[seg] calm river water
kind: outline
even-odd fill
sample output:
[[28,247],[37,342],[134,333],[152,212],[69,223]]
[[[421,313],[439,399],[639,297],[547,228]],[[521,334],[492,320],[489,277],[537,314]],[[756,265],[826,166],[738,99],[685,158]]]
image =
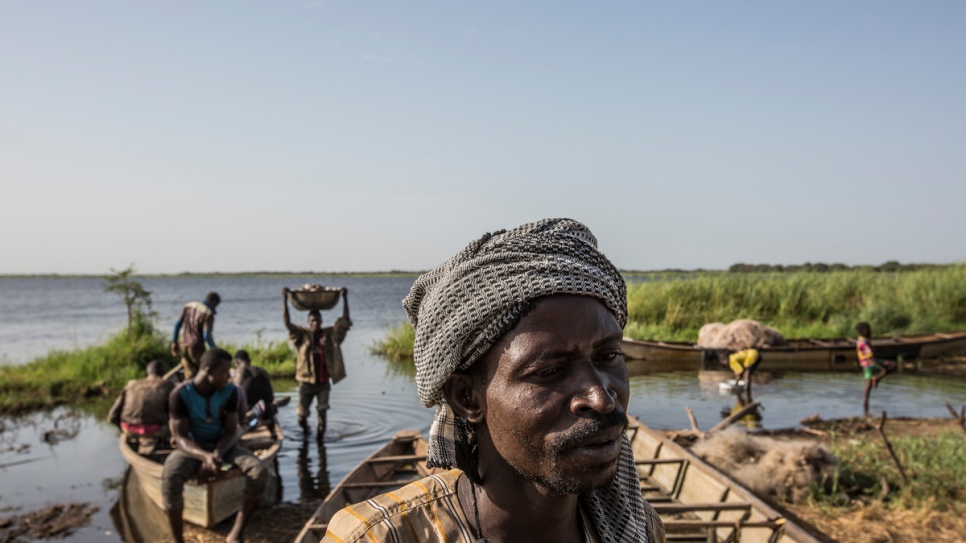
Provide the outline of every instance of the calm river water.
[[[318,500],[360,460],[400,429],[428,430],[433,411],[420,407],[411,375],[369,352],[372,343],[405,318],[400,302],[412,284],[412,277],[364,278],[305,277],[301,278],[179,278],[143,279],[142,284],[151,292],[162,329],[169,329],[185,301],[202,298],[208,291],[218,291],[222,297],[214,333],[216,341],[239,343],[286,340],[281,318],[281,289],[309,282],[348,287],[353,326],[344,345],[348,377],[332,390],[329,430],[322,448],[312,439],[304,441],[295,421],[294,405],[281,409],[280,420],[287,438],[279,459],[284,501]],[[90,502],[100,507],[91,524],[72,535],[71,541],[121,541],[107,511],[116,502],[125,466],[117,448],[117,430],[103,421],[110,399],[75,411],[60,409],[0,421],[0,518],[12,510],[28,511],[51,502]],[[101,341],[125,325],[125,311],[118,297],[104,293],[99,279],[0,279],[0,363],[19,364],[52,350],[82,347]],[[860,415],[863,381],[858,373],[787,373],[755,387],[755,400],[764,404],[763,428],[794,427],[802,417],[817,413],[826,418]],[[720,394],[716,377],[683,372],[632,376],[629,412],[654,428],[681,428],[689,425],[684,406],[691,406],[701,427],[708,428],[735,404],[730,396]],[[890,417],[947,416],[945,401],[961,406],[966,400],[966,380],[897,375],[885,380],[872,397],[872,411],[888,410]],[[278,382],[275,387],[283,394],[293,394],[295,382]],[[293,312],[293,320],[304,318],[304,313]],[[329,322],[336,315],[329,313],[322,316]]]

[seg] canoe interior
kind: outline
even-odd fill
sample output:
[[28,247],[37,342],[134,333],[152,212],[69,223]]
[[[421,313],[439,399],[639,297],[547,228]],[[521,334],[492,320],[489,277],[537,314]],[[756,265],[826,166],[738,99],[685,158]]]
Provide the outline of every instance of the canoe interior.
[[[221,474],[214,480],[204,484],[193,481],[186,483],[184,490],[184,507],[183,518],[187,521],[202,527],[211,527],[226,519],[239,510],[242,502],[245,481],[241,471],[234,469]],[[159,508],[163,508],[161,485],[164,460],[170,452],[171,448],[160,448],[150,455],[140,455],[123,434],[120,439],[120,447],[122,454],[131,467],[145,495]],[[279,429],[278,440],[274,440],[266,427],[260,427],[243,435],[240,444],[252,451],[260,459],[270,475],[270,482],[262,499],[262,505],[270,505],[277,502],[279,487],[276,456],[284,439]]]
[[334,514],[346,506],[401,487],[409,483],[423,478],[440,470],[427,468],[425,463],[427,443],[417,431],[404,431],[398,433],[381,448],[365,459],[338,484],[328,495],[303,528],[296,538],[296,543],[318,543],[324,536],[328,522]]
[[819,539],[758,498],[749,490],[672,441],[632,420],[628,432],[638,469],[642,494],[655,508],[664,523],[669,541],[733,543],[819,543]]
[[[669,541],[713,543],[820,543],[817,538],[756,497],[748,490],[673,442],[632,419],[628,431],[638,468],[642,495],[654,506],[665,525]],[[380,449],[365,459],[333,489],[306,524],[296,539],[296,543],[319,543],[325,535],[327,524],[333,515],[345,506],[397,488],[435,472],[425,467],[426,442],[416,431],[401,432]]]

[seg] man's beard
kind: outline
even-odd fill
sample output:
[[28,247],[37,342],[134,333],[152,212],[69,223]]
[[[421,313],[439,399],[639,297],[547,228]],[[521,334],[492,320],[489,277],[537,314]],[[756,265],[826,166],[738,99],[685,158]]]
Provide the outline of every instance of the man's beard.
[[[535,473],[515,464],[510,458],[506,460],[521,476],[551,490],[556,497],[568,494],[583,494],[600,486],[588,481],[577,480],[567,476],[561,464],[561,458],[568,451],[578,446],[581,442],[600,434],[618,428],[625,430],[628,424],[627,417],[623,410],[616,410],[599,417],[579,424],[551,438],[546,448],[533,445],[525,434],[514,432],[514,434],[523,439],[527,450],[533,457],[540,457],[543,465],[549,468],[549,473]],[[600,470],[598,465],[583,471],[589,472]]]

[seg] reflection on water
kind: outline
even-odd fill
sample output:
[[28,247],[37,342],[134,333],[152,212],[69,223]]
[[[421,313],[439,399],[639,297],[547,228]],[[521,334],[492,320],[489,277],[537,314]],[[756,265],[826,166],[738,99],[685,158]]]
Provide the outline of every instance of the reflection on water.
[[[297,460],[297,473],[300,493],[298,501],[307,502],[320,500],[327,496],[331,488],[324,442],[310,439],[306,436],[302,441]],[[310,448],[314,448],[316,452],[316,466],[313,470]]]
[[152,543],[158,541],[169,541],[173,539],[166,513],[149,499],[143,491],[133,470],[129,467],[125,471],[122,487],[117,501],[111,509],[110,513],[116,529],[126,543]]

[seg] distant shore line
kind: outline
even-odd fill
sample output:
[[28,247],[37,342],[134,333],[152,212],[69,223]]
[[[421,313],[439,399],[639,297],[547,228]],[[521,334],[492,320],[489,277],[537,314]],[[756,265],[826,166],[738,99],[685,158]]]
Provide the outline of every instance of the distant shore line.
[[[843,264],[806,263],[798,265],[735,264],[726,269],[708,269],[700,268],[688,270],[672,268],[657,270],[619,270],[622,275],[629,278],[695,274],[702,275],[712,275],[742,273],[824,273],[844,271],[863,271],[893,273],[952,267],[964,264],[956,262],[940,264],[932,263],[912,263],[902,264],[895,261],[890,261],[880,265],[859,264],[850,266]],[[350,271],[344,272],[322,271],[301,271],[293,272],[271,271],[151,273],[137,273],[135,277],[148,279],[163,278],[185,278],[189,279],[208,278],[279,278],[302,277],[357,277],[362,278],[385,277],[417,277],[429,270],[390,270],[386,271]],[[103,278],[104,274],[35,273],[31,274],[0,274],[0,279],[80,279]]]

